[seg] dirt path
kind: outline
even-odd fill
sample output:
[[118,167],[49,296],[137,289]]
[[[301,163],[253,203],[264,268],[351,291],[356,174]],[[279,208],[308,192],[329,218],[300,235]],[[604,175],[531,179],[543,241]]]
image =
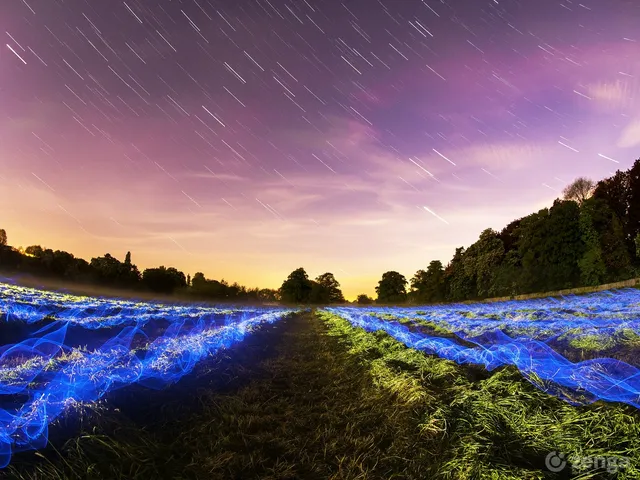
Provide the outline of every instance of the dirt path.
[[194,432],[193,441],[200,435],[208,437],[220,432],[219,441],[214,444],[205,467],[220,478],[391,478],[394,472],[405,471],[414,460],[405,460],[397,456],[401,451],[409,456],[416,452],[407,441],[407,429],[416,431],[416,425],[411,425],[410,411],[399,408],[388,395],[373,386],[367,371],[357,364],[335,337],[327,336],[325,326],[313,314],[294,318],[283,332],[277,356],[262,363],[267,377],[254,382],[232,395],[212,395],[210,406],[215,403],[215,421]]

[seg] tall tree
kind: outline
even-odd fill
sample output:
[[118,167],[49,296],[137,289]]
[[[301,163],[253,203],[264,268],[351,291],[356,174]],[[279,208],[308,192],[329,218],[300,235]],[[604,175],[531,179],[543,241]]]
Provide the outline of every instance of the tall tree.
[[[629,196],[627,216],[628,222],[628,238],[631,243],[639,233],[640,235],[640,158],[634,162],[634,164],[628,172],[629,184]],[[640,259],[640,257],[636,256],[636,264]]]
[[522,291],[521,279],[522,271],[522,260],[517,249],[515,250],[508,250],[495,272],[495,278],[491,296],[512,296],[519,295]]
[[506,253],[513,250],[517,250],[517,244],[520,234],[520,227],[522,219],[518,219],[509,223],[498,235],[503,244],[505,252]]
[[258,292],[258,299],[265,302],[275,302],[279,300],[280,299],[278,291],[274,289],[260,289]]
[[280,293],[282,301],[289,303],[305,303],[309,302],[313,285],[304,268],[298,268],[292,272],[284,282],[280,288]]
[[410,281],[411,287],[410,297],[415,301],[419,302],[430,303],[443,302],[445,294],[444,269],[441,261],[437,260],[432,260],[426,271],[420,269]]
[[633,254],[633,236],[629,227],[628,214],[631,195],[630,190],[630,176],[628,171],[622,171],[618,170],[614,176],[605,179],[598,182],[594,191],[593,197],[604,201],[622,223],[622,227],[625,238],[625,245],[627,246],[629,253]]
[[579,283],[580,277],[580,269],[578,265],[578,261],[584,253],[584,244],[581,233],[579,219],[580,210],[576,202],[556,200],[550,209],[544,209],[523,219],[521,236],[519,242],[519,249],[523,264],[522,276],[524,283],[525,293],[564,289],[573,287]]
[[4,229],[0,229],[0,246],[6,246],[7,244],[7,235],[5,230]]
[[[92,258],[90,265],[93,270],[97,281],[104,284],[120,287],[130,287],[138,285],[141,279],[141,276],[137,266],[130,263],[121,262],[108,253],[101,257]],[[48,252],[45,249],[45,254]]]
[[595,184],[592,180],[585,177],[579,177],[563,189],[563,196],[564,200],[577,202],[580,205],[592,195],[595,187]]
[[337,281],[332,273],[327,272],[317,277],[312,287],[311,297],[310,299],[312,303],[324,304],[335,303],[340,303],[344,302],[344,298],[338,281]]
[[206,279],[203,273],[201,272],[196,272],[193,277],[192,280],[192,286],[193,288],[197,288],[204,285],[206,281]]
[[522,282],[521,286],[523,294],[538,291],[542,291],[545,289],[544,268],[545,245],[546,227],[546,221],[549,215],[549,210],[545,208],[537,212],[524,217],[521,221],[520,228],[520,236],[518,242],[519,255],[521,259],[522,267]]
[[452,301],[458,301],[476,298],[476,291],[475,278],[470,276],[466,267],[466,251],[464,247],[458,247],[455,251],[454,256],[445,269],[444,273],[444,277],[446,289],[446,299]]
[[585,245],[585,250],[583,256],[579,259],[578,263],[580,270],[581,284],[589,286],[594,286],[600,284],[604,280],[606,273],[606,267],[603,259],[602,248],[599,235],[595,225],[594,212],[594,202],[589,203],[583,203],[579,216],[579,223],[582,241]]
[[493,229],[485,229],[481,234],[479,238],[467,251],[468,277],[475,277],[477,295],[481,298],[486,298],[496,293],[495,291],[495,282],[498,268],[504,256],[504,246],[500,237]]
[[632,276],[631,261],[631,255],[628,250],[625,240],[622,224],[616,215],[604,200],[594,197],[583,203],[580,211],[587,211],[592,221],[593,227],[597,233],[602,259],[604,265],[605,273],[601,281],[605,283],[628,279]]
[[405,277],[399,273],[394,271],[390,271],[384,273],[376,288],[377,296],[377,302],[382,303],[401,303],[405,302],[407,296],[406,291],[407,281]]

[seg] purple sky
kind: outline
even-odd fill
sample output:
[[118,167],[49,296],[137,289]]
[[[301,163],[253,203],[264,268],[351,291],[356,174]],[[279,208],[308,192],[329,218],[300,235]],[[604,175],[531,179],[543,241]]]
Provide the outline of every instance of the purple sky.
[[457,246],[469,246],[487,226],[500,230],[510,221],[550,205],[569,181],[583,174],[597,180],[630,166],[640,155],[640,3],[635,0],[534,1],[492,0],[352,0],[344,2],[325,0],[192,0],[174,1],[3,0],[0,5],[0,193],[0,227],[7,229],[11,245],[40,244],[88,258],[108,252],[122,260],[128,249],[141,269],[162,264],[252,286],[277,287],[292,270],[302,265],[312,278],[328,270],[337,276],[347,297],[372,292],[383,272],[396,269],[409,278],[435,258],[447,263]]

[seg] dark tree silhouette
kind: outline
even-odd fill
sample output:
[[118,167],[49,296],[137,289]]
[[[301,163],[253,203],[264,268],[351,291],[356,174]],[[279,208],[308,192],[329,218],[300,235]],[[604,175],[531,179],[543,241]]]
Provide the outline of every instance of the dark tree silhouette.
[[41,257],[43,253],[43,249],[41,246],[37,245],[31,245],[33,246],[29,246],[25,249],[25,253],[31,256],[37,257]]
[[313,287],[313,283],[310,281],[306,272],[303,268],[299,268],[294,270],[283,283],[280,289],[281,301],[288,303],[305,303],[309,302]]
[[374,303],[374,299],[370,297],[365,294],[361,294],[357,296],[356,303],[360,305],[369,305]]
[[441,302],[445,300],[444,277],[444,269],[442,263],[438,260],[431,261],[426,271],[422,270],[418,271],[411,280],[411,289],[410,296],[413,301],[419,303],[432,303]]
[[186,287],[186,278],[183,272],[181,272],[172,267],[166,268],[163,265],[157,268],[145,269],[142,275],[142,283],[153,292],[170,294],[179,288]]
[[309,300],[311,303],[322,304],[341,303],[345,301],[339,283],[335,278],[333,274],[327,272],[317,277],[313,283],[312,281],[312,289]]
[[585,177],[579,177],[563,189],[563,196],[564,200],[577,202],[580,205],[592,195],[595,188],[595,184],[592,180]]
[[4,229],[0,229],[0,246],[6,246],[8,241],[6,232]]
[[280,300],[280,296],[278,290],[272,289],[258,289],[257,296],[258,300],[265,302],[276,302]]
[[444,280],[447,287],[447,300],[452,301],[459,301],[476,298],[475,279],[469,273],[465,267],[465,250],[463,246],[456,248],[454,256],[445,269],[444,276]]
[[377,298],[377,303],[400,303],[405,302],[407,298],[406,291],[407,281],[405,277],[399,273],[394,271],[390,271],[385,273],[384,273],[376,288]]

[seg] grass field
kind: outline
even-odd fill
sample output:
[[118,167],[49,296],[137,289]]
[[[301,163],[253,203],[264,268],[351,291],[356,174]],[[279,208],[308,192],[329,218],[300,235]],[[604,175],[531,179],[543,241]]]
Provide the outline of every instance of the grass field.
[[[29,479],[154,479],[301,478],[320,479],[437,478],[449,479],[640,478],[640,415],[638,409],[620,404],[599,402],[586,406],[575,407],[532,386],[511,366],[488,372],[481,367],[464,366],[410,349],[382,332],[368,333],[325,311],[300,313],[259,329],[241,343],[200,363],[192,373],[166,390],[154,391],[136,385],[109,394],[98,403],[70,412],[50,427],[48,447],[36,452],[17,453],[7,468],[0,471],[0,478]],[[553,474],[545,465],[546,456],[553,451],[583,458],[603,457],[620,461],[610,474],[604,468],[565,469]]]

